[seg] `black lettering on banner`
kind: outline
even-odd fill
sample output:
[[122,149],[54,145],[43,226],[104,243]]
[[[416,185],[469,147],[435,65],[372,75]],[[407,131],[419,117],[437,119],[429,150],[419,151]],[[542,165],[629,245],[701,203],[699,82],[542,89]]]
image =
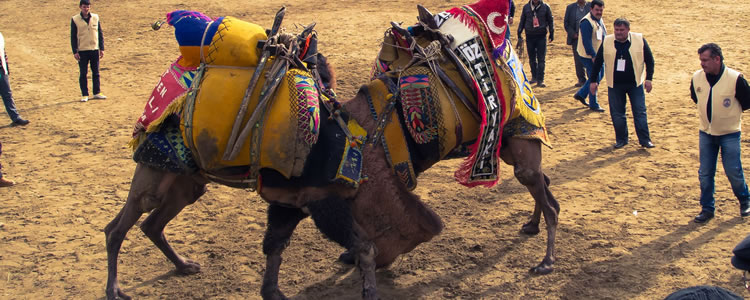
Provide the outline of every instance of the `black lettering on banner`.
[[472,167],[471,176],[471,180],[483,180],[496,178],[498,163],[495,153],[497,152],[500,130],[501,108],[498,102],[498,95],[499,93],[494,80],[494,70],[491,62],[486,52],[482,51],[483,45],[479,37],[475,37],[460,45],[454,50],[466,66],[471,66],[470,71],[480,87],[481,92],[485,101],[484,105],[486,118],[487,122],[482,127],[484,133],[479,142],[479,150],[478,155]]

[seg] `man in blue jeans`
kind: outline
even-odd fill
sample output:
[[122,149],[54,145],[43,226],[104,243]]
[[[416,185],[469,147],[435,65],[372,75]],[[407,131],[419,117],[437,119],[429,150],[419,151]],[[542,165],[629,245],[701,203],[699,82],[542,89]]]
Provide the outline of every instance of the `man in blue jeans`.
[[[579,29],[579,35],[577,50],[582,64],[587,71],[588,79],[574,96],[574,98],[590,108],[594,112],[605,112],[599,105],[597,101],[596,93],[590,93],[590,83],[600,81],[604,72],[594,73],[593,68],[594,60],[606,34],[606,29],[601,19],[604,7],[604,2],[600,0],[592,0],[590,12],[581,19]],[[590,103],[585,103],[588,96]]]
[[[597,53],[594,63],[593,72],[598,74],[604,65],[608,88],[609,108],[615,131],[616,142],[613,148],[618,149],[624,147],[628,142],[628,131],[625,113],[626,95],[630,98],[631,107],[637,136],[641,146],[648,148],[655,147],[651,141],[648,126],[646,110],[644,87],[646,92],[650,92],[652,88],[652,80],[654,69],[654,59],[649,46],[642,34],[630,31],[630,24],[628,20],[623,18],[619,18],[614,21],[614,34],[606,36]],[[598,81],[592,80],[590,86],[591,94],[595,94],[598,87]]]
[[714,206],[715,176],[718,153],[721,152],[722,162],[724,169],[733,191],[740,203],[740,213],[742,217],[750,216],[750,195],[744,176],[741,160],[741,149],[740,145],[742,112],[750,107],[750,88],[741,73],[727,67],[723,63],[723,55],[720,47],[712,42],[700,47],[698,51],[702,69],[694,73],[690,87],[692,100],[697,104],[698,113],[700,121],[699,134],[699,157],[700,161],[699,178],[701,191],[700,202],[702,209],[699,215],[693,220],[698,223],[704,223],[714,217]]
[[12,126],[23,126],[28,125],[29,121],[21,117],[15,105],[15,101],[12,95],[9,78],[9,71],[3,35],[0,32],[0,97],[2,98],[6,111],[11,119],[12,121]]

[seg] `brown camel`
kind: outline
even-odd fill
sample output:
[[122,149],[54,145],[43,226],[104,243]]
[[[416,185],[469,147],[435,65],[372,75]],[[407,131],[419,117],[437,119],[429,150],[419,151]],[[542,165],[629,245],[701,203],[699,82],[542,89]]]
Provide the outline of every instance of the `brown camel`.
[[[437,215],[420,201],[419,197],[409,191],[390,167],[385,151],[379,142],[363,146],[363,173],[370,177],[356,189],[340,184],[320,184],[313,167],[305,171],[301,177],[286,178],[275,170],[265,169],[260,170],[262,180],[258,190],[260,197],[269,203],[267,227],[262,247],[267,260],[261,291],[263,299],[286,299],[277,284],[283,253],[297,224],[309,215],[324,236],[343,246],[354,257],[362,279],[362,298],[367,299],[378,299],[375,278],[375,268],[390,265],[398,255],[409,252],[420,243],[428,241],[442,230],[442,223]],[[114,219],[105,227],[108,268],[106,292],[108,299],[131,299],[120,288],[117,278],[117,265],[120,248],[127,233],[143,213],[151,212],[140,228],[175,266],[178,272],[191,275],[200,271],[200,265],[179,255],[168,243],[163,232],[166,225],[186,206],[195,202],[202,195],[209,180],[197,174],[185,175],[157,169],[139,163],[136,167],[126,203]],[[501,159],[514,168],[514,176],[528,189],[535,201],[535,209],[529,221],[520,230],[527,234],[538,234],[542,212],[546,221],[548,237],[545,258],[530,271],[537,274],[545,274],[553,271],[555,234],[560,207],[549,189],[549,179],[541,170],[541,141],[504,136],[501,151]],[[360,124],[371,136],[378,131],[378,125],[371,115],[366,89],[361,89],[353,99],[343,102],[343,111]],[[385,222],[391,227],[398,228],[399,232],[378,231],[373,224]],[[317,151],[326,153],[328,145],[321,139],[311,150],[311,155]],[[321,122],[321,132],[339,125],[333,122]],[[396,243],[394,235],[409,237],[406,242]],[[475,140],[479,132],[474,132],[472,136],[463,136],[464,141]],[[417,157],[414,164],[428,166],[432,163],[421,163]],[[321,120],[326,120],[327,114],[322,110]]]

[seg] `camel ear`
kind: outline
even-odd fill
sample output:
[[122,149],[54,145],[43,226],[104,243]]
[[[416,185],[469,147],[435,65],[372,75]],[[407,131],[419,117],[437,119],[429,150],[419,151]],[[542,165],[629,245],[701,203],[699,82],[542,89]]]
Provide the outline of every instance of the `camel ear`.
[[423,6],[418,4],[417,6],[419,14],[418,18],[421,22],[425,24],[431,29],[437,29],[438,27],[433,14],[427,9]]

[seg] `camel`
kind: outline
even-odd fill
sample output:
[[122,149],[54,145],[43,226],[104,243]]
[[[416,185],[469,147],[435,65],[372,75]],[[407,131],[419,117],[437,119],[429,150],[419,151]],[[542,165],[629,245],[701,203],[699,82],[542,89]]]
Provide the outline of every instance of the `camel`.
[[[291,235],[300,221],[310,216],[319,230],[328,238],[344,247],[353,258],[362,278],[362,299],[378,299],[375,276],[376,268],[389,265],[399,255],[410,251],[419,244],[440,233],[443,225],[439,217],[402,183],[401,179],[391,170],[384,147],[379,143],[369,143],[362,146],[362,172],[369,177],[356,188],[336,183],[321,182],[313,167],[307,168],[302,176],[289,178],[272,169],[260,169],[262,179],[257,190],[261,198],[269,203],[267,212],[268,220],[262,247],[267,260],[260,293],[263,299],[287,299],[278,285],[278,278],[283,252],[289,244]],[[206,191],[206,184],[211,181],[199,173],[183,174],[154,168],[139,162],[135,169],[126,203],[115,217],[105,228],[108,271],[106,294],[108,299],[131,299],[122,291],[117,278],[118,255],[126,234],[144,213],[151,212],[139,227],[175,266],[178,273],[189,274],[200,272],[200,264],[178,254],[170,245],[163,234],[165,226],[187,206],[196,202]],[[542,213],[545,217],[547,233],[546,254],[540,263],[530,270],[536,274],[546,274],[553,271],[555,261],[554,244],[560,206],[549,189],[550,179],[542,170],[541,141],[504,135],[500,156],[505,163],[512,166],[517,180],[527,188],[535,201],[535,207],[529,221],[521,226],[521,233],[538,234]],[[338,113],[345,114],[356,121],[371,136],[377,136],[379,123],[372,117],[367,88],[361,88],[354,98],[343,101]],[[411,240],[405,245],[390,245],[383,236],[373,234],[371,221],[397,213],[402,217],[389,220],[391,226],[410,231]],[[393,204],[394,208],[379,217],[366,213],[378,209],[386,203]],[[313,147],[311,154],[327,151],[325,140],[321,139]],[[321,124],[321,133],[340,125],[331,121]],[[414,165],[429,167],[433,162],[422,161],[423,157],[415,156]],[[463,135],[463,141],[469,141],[477,139],[476,132],[472,135]],[[321,109],[321,120],[325,120],[328,115]]]

